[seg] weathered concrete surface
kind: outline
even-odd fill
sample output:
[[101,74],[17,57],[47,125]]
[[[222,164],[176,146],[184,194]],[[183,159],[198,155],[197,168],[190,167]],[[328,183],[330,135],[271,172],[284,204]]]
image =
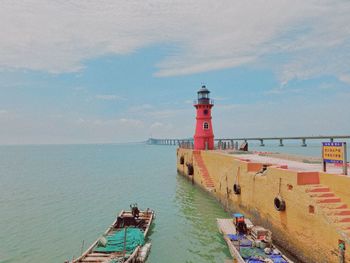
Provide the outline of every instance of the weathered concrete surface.
[[[272,230],[275,243],[294,255],[302,262],[338,262],[338,240],[344,240],[347,246],[346,255],[346,262],[350,262],[350,210],[348,206],[350,202],[350,177],[320,172],[320,164],[309,164],[269,157],[264,158],[256,155],[235,155],[212,151],[201,151],[199,157],[193,158],[193,151],[189,149],[177,149],[177,169],[181,174],[188,175],[188,169],[186,164],[191,164],[194,168],[193,176],[188,176],[194,181],[216,197],[223,205],[232,211],[240,211],[252,219],[254,223],[262,225]],[[286,210],[282,212],[276,210],[274,206],[274,199],[279,194],[286,203]],[[202,173],[204,164],[210,180],[214,183],[213,187],[207,188],[207,179],[203,178]],[[241,186],[241,195],[235,195],[232,188],[235,183]],[[264,164],[268,165],[267,171],[259,173]],[[184,157],[184,164],[180,164],[180,157]],[[341,171],[334,168],[333,172]]]

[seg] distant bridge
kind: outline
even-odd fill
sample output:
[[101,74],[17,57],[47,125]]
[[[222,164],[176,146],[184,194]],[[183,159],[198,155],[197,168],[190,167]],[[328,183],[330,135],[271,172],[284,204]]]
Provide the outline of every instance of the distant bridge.
[[178,145],[182,143],[193,143],[193,138],[179,139],[173,139],[167,138],[161,139],[153,138],[149,138],[146,142],[147,144],[156,145]]
[[[284,146],[283,142],[286,140],[301,140],[301,147],[307,147],[306,140],[328,140],[332,143],[334,140],[345,139],[350,139],[350,135],[330,135],[326,136],[304,136],[270,137],[252,137],[230,138],[218,138],[214,140],[220,145],[226,144],[232,146],[235,142],[240,141],[248,142],[251,141],[256,141],[260,142],[260,146],[265,146],[264,141],[278,141],[280,147]],[[181,139],[166,139],[168,138],[163,139],[149,138],[146,143],[156,145],[172,145],[189,144],[193,144],[193,138]]]

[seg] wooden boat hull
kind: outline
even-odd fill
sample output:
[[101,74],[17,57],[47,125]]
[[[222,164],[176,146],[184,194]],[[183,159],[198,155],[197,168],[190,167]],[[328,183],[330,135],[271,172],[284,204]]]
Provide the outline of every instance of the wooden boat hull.
[[[114,221],[108,229],[104,232],[103,236],[109,236],[119,231],[123,230],[127,231],[128,228],[136,228],[140,229],[143,233],[144,238],[146,239],[150,227],[154,218],[154,211],[147,209],[147,210],[139,212],[139,216],[137,218],[133,216],[131,211],[121,211],[117,218]],[[119,259],[124,258],[124,262],[128,263],[132,263],[139,262],[138,258],[138,254],[140,250],[140,246],[135,247],[135,248],[131,254],[127,255],[125,251],[116,251],[96,252],[96,249],[98,246],[101,238],[99,238],[79,257],[70,261],[65,261],[72,263],[105,263],[109,262],[114,259],[115,260]]]

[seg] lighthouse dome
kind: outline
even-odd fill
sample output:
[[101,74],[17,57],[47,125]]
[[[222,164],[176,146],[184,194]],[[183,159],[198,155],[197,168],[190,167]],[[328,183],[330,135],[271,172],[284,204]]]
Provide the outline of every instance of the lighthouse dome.
[[205,85],[204,85],[198,90],[197,95],[198,93],[198,104],[208,104],[210,103],[209,94],[211,92],[207,89]]
[[200,93],[207,94],[211,92],[206,88],[206,87],[204,84],[198,91],[197,93],[200,94]]

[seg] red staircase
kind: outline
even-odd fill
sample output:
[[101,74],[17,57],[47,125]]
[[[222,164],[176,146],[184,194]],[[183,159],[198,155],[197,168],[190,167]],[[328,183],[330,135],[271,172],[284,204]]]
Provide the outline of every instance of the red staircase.
[[204,183],[205,186],[209,189],[213,189],[214,187],[215,186],[213,181],[209,174],[209,173],[203,160],[201,154],[201,153],[202,152],[194,150],[196,151],[193,151],[194,161],[196,162],[198,169],[199,167],[200,174]]
[[344,233],[350,237],[350,210],[347,204],[343,203],[340,198],[336,196],[334,192],[331,191],[328,187],[321,185],[311,185],[306,191],[312,199],[313,198],[317,206],[323,213],[326,217],[328,221],[335,224],[338,230]]

